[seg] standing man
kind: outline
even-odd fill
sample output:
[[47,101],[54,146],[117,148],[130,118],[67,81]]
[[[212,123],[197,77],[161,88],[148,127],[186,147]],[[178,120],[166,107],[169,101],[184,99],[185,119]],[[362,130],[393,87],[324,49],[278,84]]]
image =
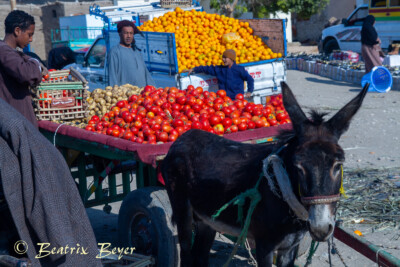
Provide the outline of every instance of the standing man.
[[234,100],[237,94],[244,94],[244,81],[248,81],[247,82],[248,89],[244,97],[249,98],[254,89],[254,80],[244,67],[236,64],[236,54],[234,50],[229,49],[223,52],[222,58],[224,65],[218,66],[200,66],[189,70],[189,76],[192,71],[199,73],[204,73],[215,76],[218,80],[218,85],[219,89],[225,90],[228,96],[233,100]]
[[143,57],[141,53],[135,44],[134,35],[135,34],[140,32],[132,21],[124,20],[117,23],[117,29],[120,37],[120,41],[119,45],[113,47],[108,54],[109,74],[109,86],[128,84],[135,85],[139,87],[143,87],[147,85],[156,85],[150,74],[145,64]]
[[43,75],[47,74],[47,69],[36,59],[30,57],[21,52],[16,50],[18,46],[21,50],[28,45],[32,40],[35,29],[35,22],[33,17],[23,11],[15,10],[8,14],[5,20],[5,37],[3,41],[0,41],[0,97],[25,116],[33,125],[37,127],[37,122],[33,108],[31,95],[29,87],[40,83]]

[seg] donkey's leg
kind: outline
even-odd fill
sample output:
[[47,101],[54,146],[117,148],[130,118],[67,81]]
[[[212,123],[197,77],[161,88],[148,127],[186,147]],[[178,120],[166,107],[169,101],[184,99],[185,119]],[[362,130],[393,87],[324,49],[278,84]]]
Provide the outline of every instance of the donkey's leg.
[[299,245],[297,245],[290,248],[291,249],[283,250],[278,250],[277,261],[276,265],[279,267],[285,267],[294,266],[296,256],[298,251]]
[[255,240],[256,244],[256,254],[257,266],[260,267],[272,267],[273,261],[273,251],[275,246],[271,243],[264,239],[257,239]]
[[193,260],[193,266],[203,267],[207,267],[208,265],[210,249],[211,249],[216,233],[217,232],[207,225],[200,221],[197,224],[196,230],[195,239],[192,250]]
[[181,267],[187,267],[192,266],[191,244],[192,240],[192,220],[193,222],[192,213],[192,209],[188,199],[183,198],[175,197],[174,201],[175,203],[174,212],[178,233],[179,242],[181,250],[180,252],[181,260]]

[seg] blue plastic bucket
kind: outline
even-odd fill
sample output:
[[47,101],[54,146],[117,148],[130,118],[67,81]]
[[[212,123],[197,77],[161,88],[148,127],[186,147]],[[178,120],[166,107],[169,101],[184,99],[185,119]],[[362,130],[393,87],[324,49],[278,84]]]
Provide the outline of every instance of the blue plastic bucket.
[[366,83],[370,83],[370,86],[368,90],[369,92],[374,91],[381,93],[383,93],[388,92],[391,88],[393,80],[390,71],[384,67],[380,66],[375,66],[371,71],[363,76],[362,79],[361,83],[362,87],[364,87]]

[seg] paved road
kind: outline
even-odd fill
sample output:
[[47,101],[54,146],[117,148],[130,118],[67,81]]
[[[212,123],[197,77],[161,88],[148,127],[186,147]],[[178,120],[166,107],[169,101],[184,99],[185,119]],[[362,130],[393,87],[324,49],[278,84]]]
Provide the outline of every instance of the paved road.
[[[400,91],[391,91],[385,94],[368,93],[361,109],[354,118],[348,131],[341,137],[340,144],[346,151],[346,159],[345,168],[352,169],[400,167],[400,142],[399,138],[400,126]],[[337,81],[304,72],[289,70],[288,75],[288,82],[303,109],[316,108],[321,111],[328,112],[332,115],[355,96],[362,89],[356,85]],[[88,209],[88,213],[94,229],[98,242],[116,242],[117,218],[120,202],[112,204],[112,214],[105,214],[100,207]],[[365,234],[366,238],[376,244],[380,243],[389,246],[400,246],[400,236],[396,230],[390,229],[372,234],[369,227],[356,225],[357,229],[361,229]],[[229,255],[232,248],[229,241],[222,236],[215,241],[210,262],[210,266],[221,266]],[[376,266],[371,262],[337,241],[338,248],[343,255],[348,266]],[[327,266],[328,258],[327,247],[324,243],[318,250],[311,266]],[[237,257],[233,261],[231,266],[248,266],[246,250],[240,250]],[[337,257],[333,257],[334,266],[343,266]],[[400,259],[400,250],[388,250]],[[305,260],[304,255],[299,262],[304,264]]]

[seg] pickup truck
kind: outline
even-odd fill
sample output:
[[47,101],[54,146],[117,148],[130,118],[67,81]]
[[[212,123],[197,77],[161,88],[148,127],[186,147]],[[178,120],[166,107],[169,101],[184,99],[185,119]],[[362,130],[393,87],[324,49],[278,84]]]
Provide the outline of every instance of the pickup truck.
[[[190,76],[184,73],[178,73],[178,67],[177,56],[174,33],[148,32],[143,32],[143,36],[137,34],[135,37],[136,44],[143,54],[145,62],[150,72],[158,87],[176,87],[184,90],[191,83],[194,87],[201,86],[205,90],[214,91],[218,90],[217,78],[204,74],[194,74]],[[119,44],[119,37],[117,31],[111,28],[103,30],[103,34],[98,37],[89,49],[85,55],[84,60],[81,64],[77,63],[70,65],[80,72],[86,79],[89,83],[89,90],[93,90],[97,88],[105,88],[108,84],[107,53],[111,47]],[[286,65],[283,58],[274,59],[242,64],[252,76],[255,80],[255,86],[253,94],[253,99],[255,103],[265,103],[265,96],[280,92],[280,82],[286,80]],[[274,52],[286,54],[285,21],[280,19],[266,19],[260,20],[247,20],[253,29],[255,34],[259,34],[263,37]]]
[[373,15],[376,20],[375,27],[377,31],[378,35],[381,40],[381,48],[386,51],[390,50],[390,46],[395,43],[400,43],[400,1],[394,0],[369,0],[369,4],[364,4],[359,6],[349,15],[347,19],[343,19],[341,24],[329,27],[323,30],[322,33],[321,42],[319,47],[321,52],[328,54],[335,50],[350,50],[361,54],[361,32],[363,21],[368,14]]

